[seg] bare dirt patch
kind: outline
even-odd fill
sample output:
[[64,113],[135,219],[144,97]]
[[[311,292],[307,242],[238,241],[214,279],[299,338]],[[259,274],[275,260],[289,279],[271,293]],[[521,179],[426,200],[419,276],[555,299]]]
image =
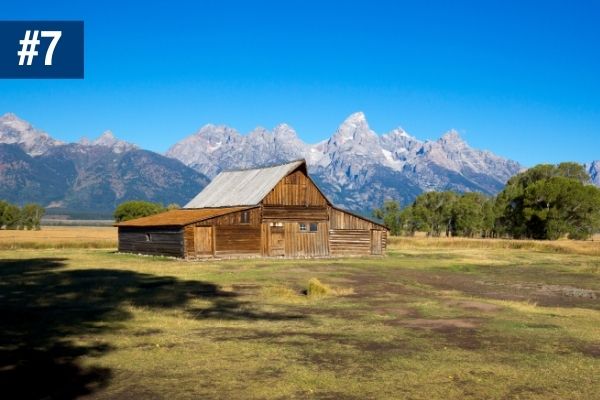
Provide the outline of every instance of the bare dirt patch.
[[488,303],[475,301],[462,301],[452,300],[445,303],[452,307],[457,307],[465,310],[469,310],[487,312],[493,312],[501,310],[503,308],[500,306]]
[[400,323],[407,327],[419,329],[427,329],[445,331],[455,329],[475,329],[480,325],[478,320],[467,318],[437,319],[415,318],[417,319],[406,320]]
[[581,346],[581,352],[586,355],[592,357],[596,358],[600,358],[600,343],[595,343],[597,344],[592,344]]

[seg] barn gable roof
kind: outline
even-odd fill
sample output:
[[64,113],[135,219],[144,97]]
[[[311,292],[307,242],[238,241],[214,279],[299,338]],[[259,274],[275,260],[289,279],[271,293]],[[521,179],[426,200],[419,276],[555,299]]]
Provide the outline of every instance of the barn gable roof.
[[184,206],[185,209],[190,209],[213,207],[250,206],[259,204],[279,182],[286,176],[300,167],[306,168],[306,164],[305,160],[298,160],[289,163],[262,168],[232,171],[224,171],[218,174],[200,193]]
[[206,208],[198,210],[190,209],[179,209],[167,211],[162,213],[118,223],[114,226],[123,227],[144,227],[167,226],[183,226],[239,211],[246,210],[255,207],[225,207],[221,208]]

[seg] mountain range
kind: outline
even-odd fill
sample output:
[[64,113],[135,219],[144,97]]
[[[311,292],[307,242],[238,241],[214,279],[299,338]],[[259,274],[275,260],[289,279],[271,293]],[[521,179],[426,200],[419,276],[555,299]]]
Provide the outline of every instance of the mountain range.
[[187,167],[178,161],[147,150],[143,150],[132,144],[116,139],[108,130],[95,141],[82,140],[78,143],[63,143],[53,138],[12,114],[6,114],[0,118],[0,198],[15,203],[37,202],[50,209],[70,211],[83,211],[107,215],[121,202],[130,199],[143,199],[165,203],[184,204],[208,183],[207,177]]
[[309,171],[333,202],[353,210],[364,210],[378,206],[387,198],[396,199],[405,204],[413,200],[415,196],[424,191],[433,190],[477,191],[493,195],[501,190],[507,180],[522,169],[518,163],[495,155],[490,152],[473,149],[464,142],[456,131],[449,131],[436,141],[421,141],[399,128],[380,136],[371,130],[364,114],[360,112],[351,115],[343,122],[328,140],[312,145],[303,142],[289,125],[279,124],[271,132],[260,126],[245,136],[225,125],[206,125],[197,132],[177,143],[166,152],[167,156],[178,159],[190,167],[212,178],[221,170],[244,168],[276,162],[282,162],[305,157],[309,166]]
[[[11,113],[0,116],[0,198],[16,203],[37,202],[51,209],[70,211],[109,212],[122,201],[134,199],[184,204],[222,170],[257,167],[302,158],[306,159],[312,177],[335,204],[356,211],[365,211],[381,205],[385,199],[395,199],[406,205],[420,193],[432,190],[477,191],[491,195],[501,190],[508,179],[524,168],[516,162],[469,146],[455,130],[449,131],[434,141],[421,141],[400,128],[380,135],[371,129],[363,113],[359,112],[349,116],[327,140],[314,144],[304,143],[291,126],[282,123],[271,130],[259,127],[244,136],[229,126],[208,124],[172,146],[164,155],[142,149],[136,145],[117,139],[109,130],[94,141],[83,139],[76,143],[63,143]],[[600,160],[586,165],[593,182],[600,186]]]

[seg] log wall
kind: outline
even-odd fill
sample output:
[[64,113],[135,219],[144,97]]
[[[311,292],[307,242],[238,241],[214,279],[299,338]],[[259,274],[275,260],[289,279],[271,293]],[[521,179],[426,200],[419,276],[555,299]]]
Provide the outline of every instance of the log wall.
[[156,227],[149,228],[129,227],[118,227],[119,243],[119,251],[124,252],[140,254],[159,255],[163,255],[177,257],[184,257],[184,236],[182,228]]
[[331,255],[371,255],[371,230],[330,229],[329,234],[329,246]]
[[369,221],[358,217],[346,212],[342,211],[329,207],[329,211],[330,229],[363,229],[367,230],[374,229],[379,229],[384,230],[380,226]]

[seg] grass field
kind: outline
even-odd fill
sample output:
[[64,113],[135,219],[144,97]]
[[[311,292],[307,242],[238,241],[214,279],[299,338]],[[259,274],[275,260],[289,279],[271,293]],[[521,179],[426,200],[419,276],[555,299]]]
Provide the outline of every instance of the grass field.
[[[600,387],[600,243],[480,241],[462,240],[393,239],[387,258],[299,260],[234,260],[214,262],[189,262],[114,253],[112,249],[76,248],[21,248],[0,250],[0,385],[4,393],[18,393],[18,398],[271,399],[598,399]],[[314,279],[309,296],[304,294],[313,277],[327,287],[322,290]],[[75,233],[83,247],[83,235],[106,227]],[[39,239],[23,238],[28,244]]]
[[8,249],[29,248],[33,249],[52,248],[117,248],[117,228],[108,227],[72,226],[73,227],[59,226],[43,226],[41,230],[0,230],[0,249]]

